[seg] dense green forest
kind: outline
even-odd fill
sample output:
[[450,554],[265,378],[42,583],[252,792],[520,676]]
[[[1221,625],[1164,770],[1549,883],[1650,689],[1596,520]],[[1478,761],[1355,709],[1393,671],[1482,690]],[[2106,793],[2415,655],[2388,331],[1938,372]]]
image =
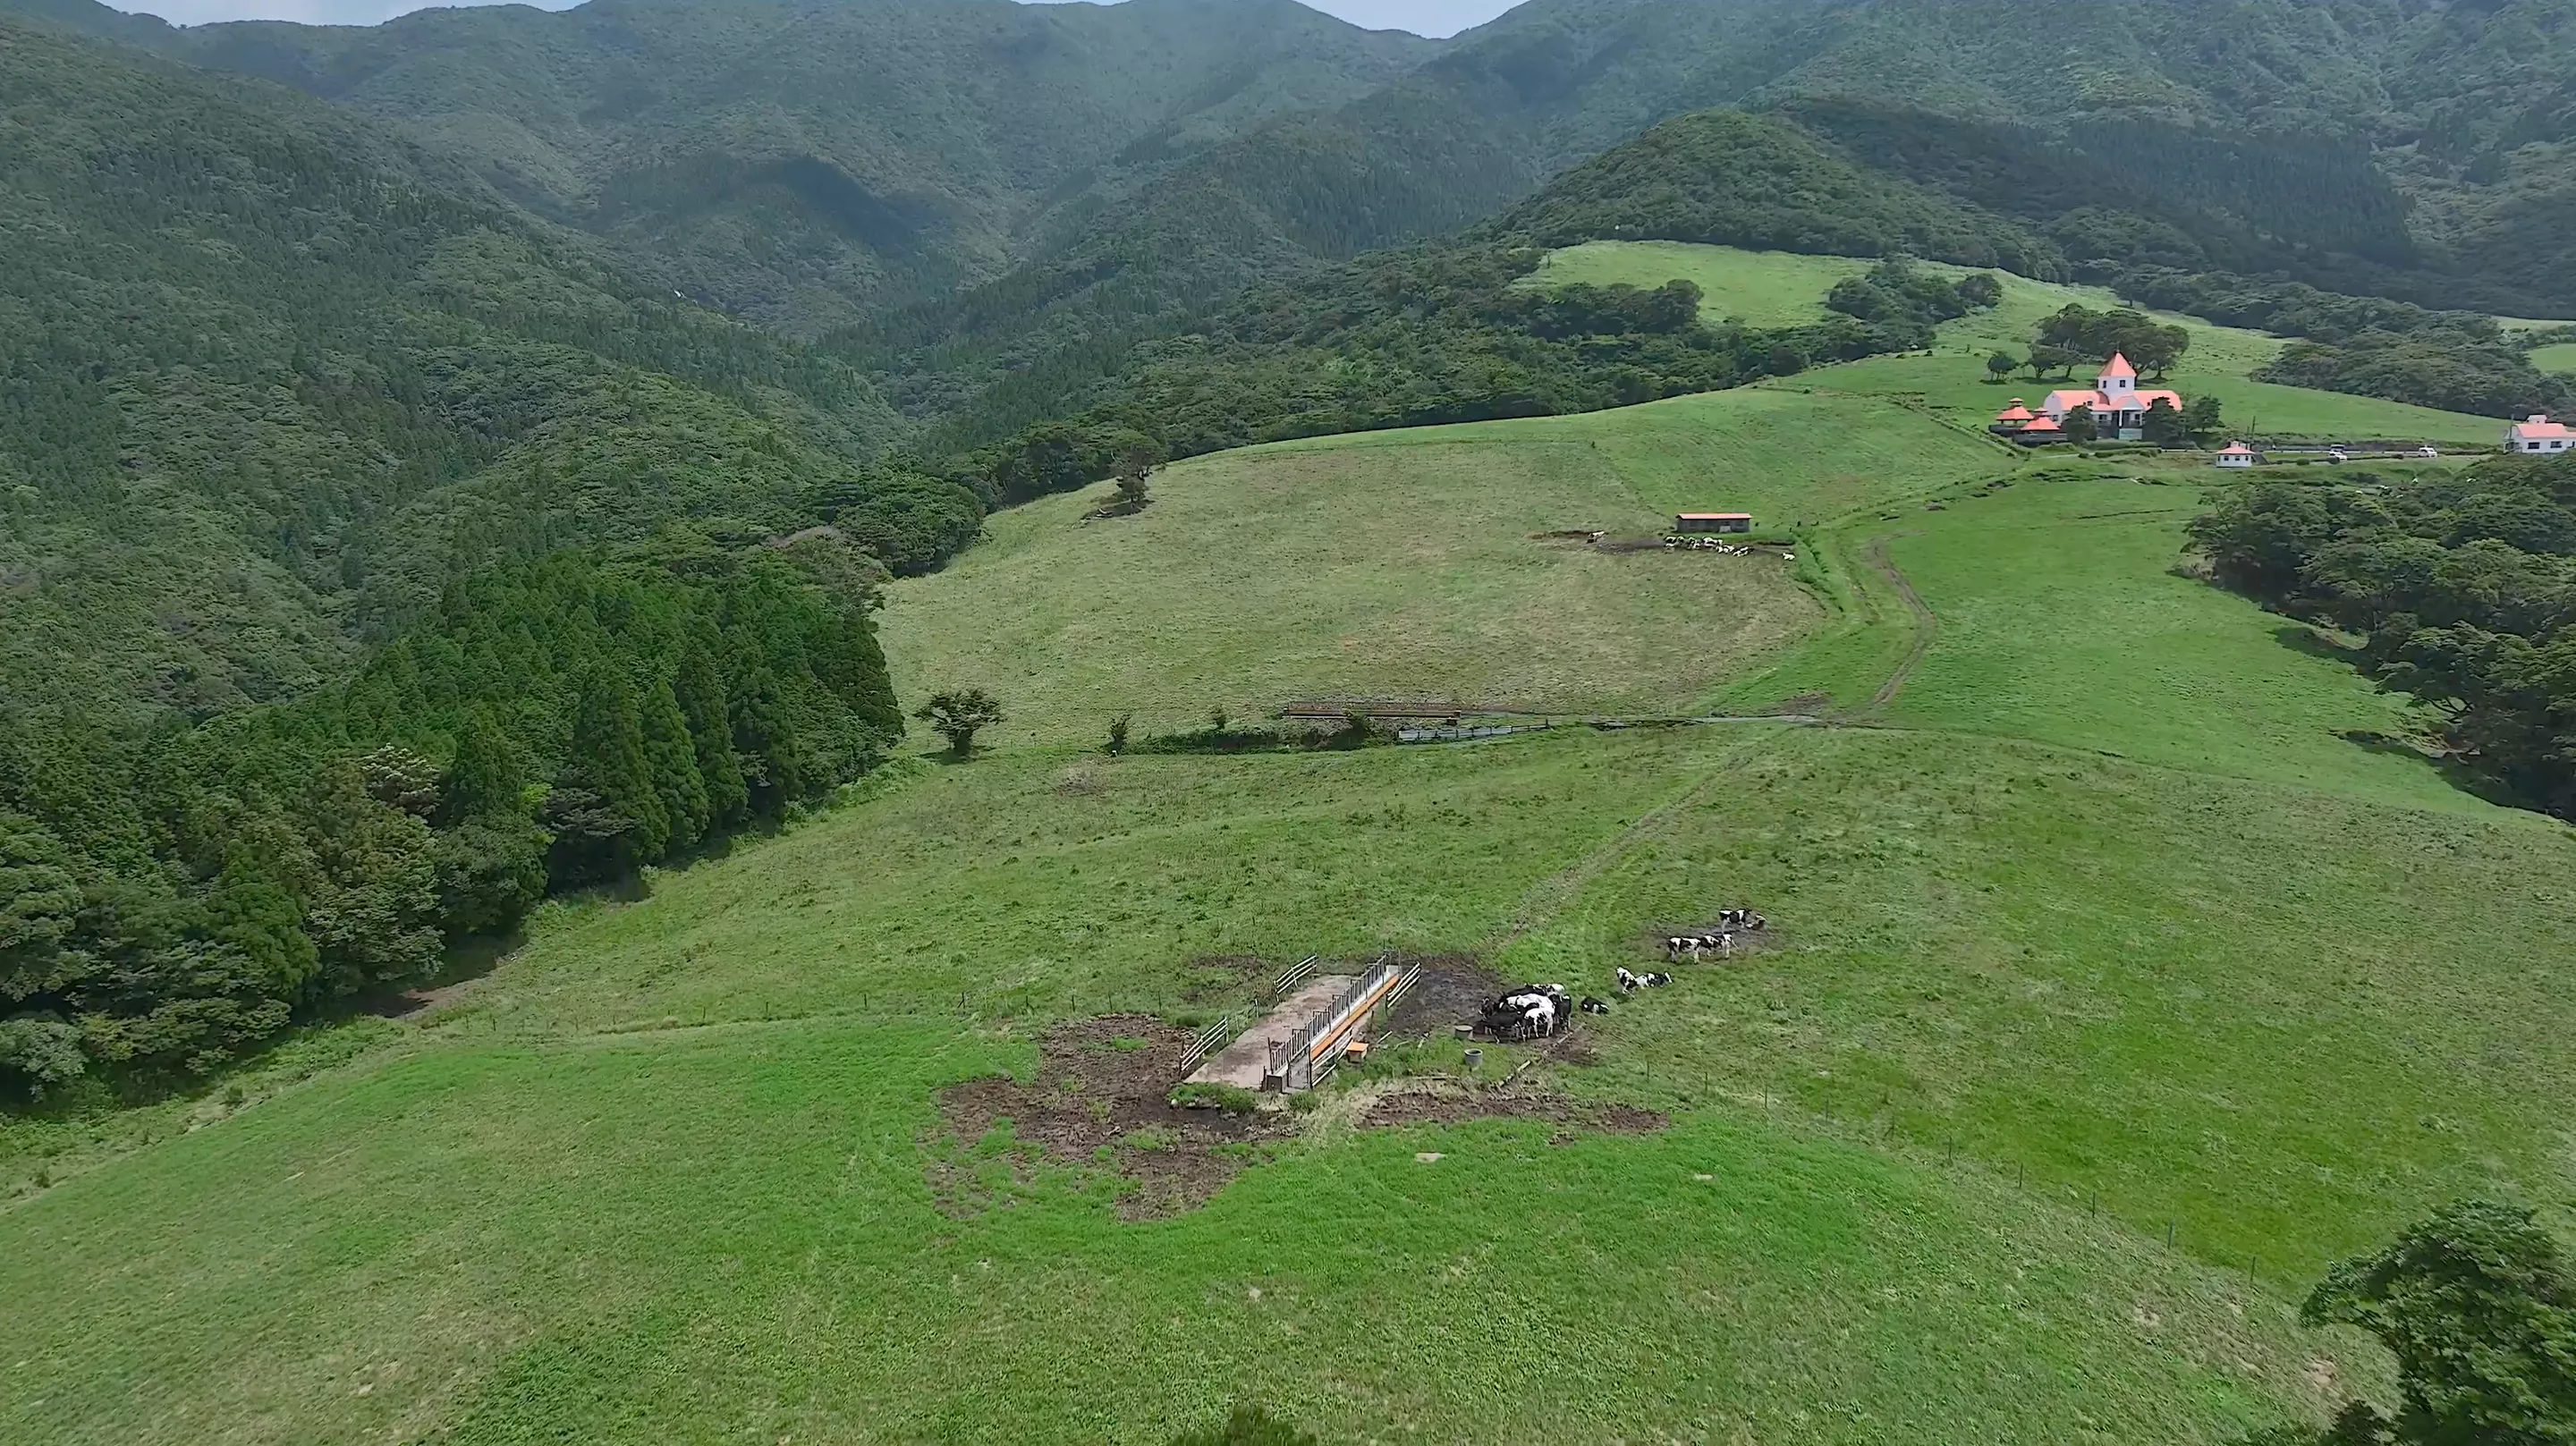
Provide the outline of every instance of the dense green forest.
[[118,696],[195,713],[297,694],[330,679],[483,558],[646,534],[679,517],[749,537],[828,520],[819,498],[901,565],[934,564],[976,531],[975,501],[956,488],[874,462],[900,425],[851,367],[632,282],[578,238],[524,218],[431,158],[287,91],[213,78],[0,21],[0,228],[10,259],[0,285],[0,581],[13,597],[0,622],[0,703],[17,708]]
[[235,710],[193,728],[139,727],[53,713],[0,715],[0,1076],[0,1094],[40,1093],[102,1070],[135,1082],[208,1071],[313,1007],[431,977],[451,936],[507,930],[548,889],[609,881],[860,776],[904,731],[868,616],[874,593],[844,544],[825,539],[743,552],[685,532],[610,552],[578,551],[498,567],[452,584],[425,619],[373,655],[352,680],[293,703]]
[[2355,659],[2376,676],[2444,710],[2446,740],[2459,763],[2559,817],[2576,818],[2576,460],[2498,457],[2461,472],[2392,485],[2367,472],[2338,473],[2321,482],[2267,480],[2231,492],[2192,529],[2219,581],[2275,607],[2368,635]]

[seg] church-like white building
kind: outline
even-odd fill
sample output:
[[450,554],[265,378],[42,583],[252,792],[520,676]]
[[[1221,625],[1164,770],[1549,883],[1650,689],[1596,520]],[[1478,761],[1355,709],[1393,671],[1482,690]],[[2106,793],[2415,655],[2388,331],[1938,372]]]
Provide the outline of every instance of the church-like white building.
[[[2097,375],[2093,389],[2062,389],[2049,392],[2033,413],[2020,398],[1996,418],[1993,431],[2013,435],[2029,434],[2032,440],[2059,441],[2064,418],[2078,407],[2089,408],[2094,418],[2098,436],[2111,440],[2134,441],[2143,439],[2143,423],[2148,410],[2160,399],[2179,412],[2185,403],[2179,393],[2168,390],[2139,390],[2136,368],[2121,354],[2115,353]],[[2043,418],[2049,426],[2035,425]]]

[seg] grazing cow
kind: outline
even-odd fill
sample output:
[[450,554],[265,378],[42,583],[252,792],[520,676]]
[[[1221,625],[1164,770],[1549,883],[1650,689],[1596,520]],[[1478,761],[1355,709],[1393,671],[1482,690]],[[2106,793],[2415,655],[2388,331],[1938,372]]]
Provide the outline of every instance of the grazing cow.
[[1624,993],[1633,993],[1642,986],[1642,978],[1620,965],[1616,970],[1616,980],[1619,990]]
[[1610,1011],[1610,1006],[1604,1001],[1596,997],[1586,996],[1580,1001],[1579,1008],[1584,1013],[1599,1015],[1607,1015]]
[[1696,955],[1705,942],[1705,938],[1698,936],[1670,936],[1665,940],[1668,963],[1677,963],[1687,955]]
[[1663,987],[1672,983],[1672,976],[1666,973],[1656,972],[1649,972],[1641,977],[1640,981],[1644,987],[1651,988]]

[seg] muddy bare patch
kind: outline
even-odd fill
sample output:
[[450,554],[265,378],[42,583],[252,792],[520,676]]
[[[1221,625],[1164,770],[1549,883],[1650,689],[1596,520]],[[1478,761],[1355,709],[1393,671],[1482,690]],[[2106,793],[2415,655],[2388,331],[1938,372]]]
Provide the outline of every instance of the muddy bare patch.
[[1437,1034],[1457,1024],[1475,1024],[1484,1007],[1508,986],[1470,954],[1399,955],[1396,962],[1420,967],[1421,973],[1392,1011],[1383,1035],[1390,1039]]
[[[1031,1082],[991,1076],[965,1081],[940,1093],[943,1130],[931,1142],[927,1174],[942,1212],[961,1218],[1009,1204],[1016,1191],[1050,1171],[1096,1172],[1111,1178],[1117,1213],[1129,1221],[1171,1215],[1201,1205],[1249,1164],[1264,1157],[1266,1145],[1296,1132],[1285,1112],[1179,1108],[1168,1101],[1190,1034],[1149,1015],[1113,1015],[1056,1026],[1040,1037],[1041,1063]],[[996,1154],[985,1144],[1005,1121],[1009,1143]]]
[[1499,1118],[1538,1121],[1554,1125],[1551,1143],[1568,1144],[1581,1132],[1639,1134],[1662,1130],[1670,1122],[1663,1113],[1631,1106],[1576,1100],[1550,1092],[1526,1089],[1462,1087],[1448,1084],[1428,1083],[1380,1096],[1360,1118],[1364,1128],[1389,1128],[1422,1124],[1454,1125],[1480,1119]]

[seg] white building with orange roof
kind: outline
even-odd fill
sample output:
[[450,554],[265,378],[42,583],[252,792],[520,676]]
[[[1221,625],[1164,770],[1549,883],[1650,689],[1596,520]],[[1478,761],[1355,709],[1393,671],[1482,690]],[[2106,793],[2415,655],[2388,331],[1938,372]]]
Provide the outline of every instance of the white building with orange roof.
[[2576,441],[2576,430],[2565,424],[2554,422],[2545,414],[2533,414],[2524,421],[2511,424],[2507,429],[2505,447],[2507,451],[2522,454],[2551,454],[2567,452]]
[[2007,409],[1996,416],[1989,430],[1998,433],[2008,433],[2017,432],[2037,416],[2027,406],[2023,398],[2015,397]]
[[2039,405],[2039,411],[2061,425],[2068,414],[2080,407],[2091,410],[2099,437],[2133,442],[2143,437],[2143,424],[2147,411],[2160,399],[2180,411],[2185,403],[2179,393],[2168,390],[2139,390],[2136,368],[2123,355],[2116,352],[2097,375],[2093,389],[2062,389],[2051,392]]
[[2258,453],[2241,441],[2235,441],[2218,453],[2216,465],[2222,468],[2252,468],[2260,459]]

